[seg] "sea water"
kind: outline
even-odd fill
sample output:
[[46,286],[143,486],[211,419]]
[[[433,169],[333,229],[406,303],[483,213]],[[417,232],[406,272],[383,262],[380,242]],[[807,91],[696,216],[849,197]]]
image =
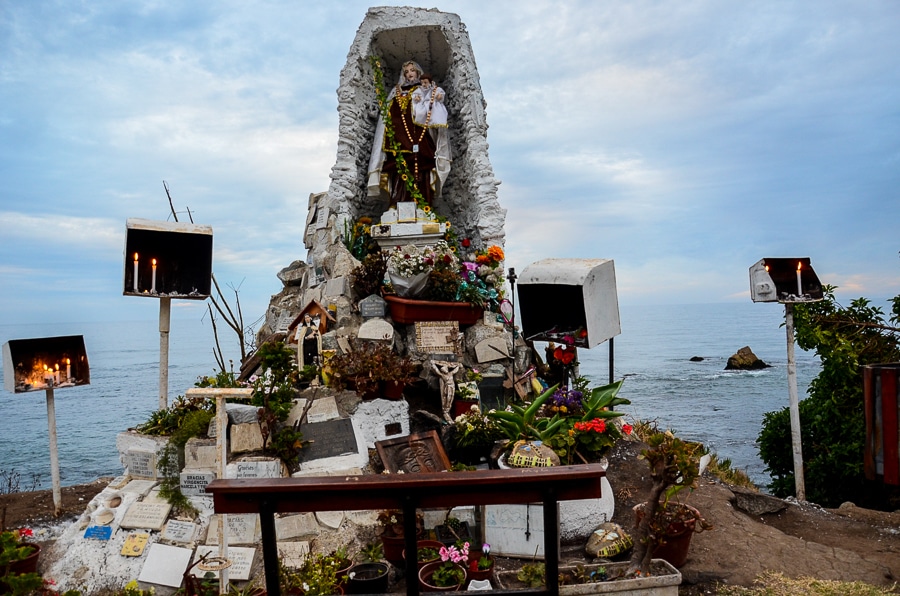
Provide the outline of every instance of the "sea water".
[[[622,334],[613,338],[614,379],[625,379],[621,395],[631,400],[631,405],[619,408],[631,419],[654,420],[663,428],[672,428],[683,438],[701,441],[761,485],[769,482],[755,444],[764,413],[788,406],[787,353],[783,306],[746,303],[620,307]],[[83,334],[91,372],[91,385],[58,389],[54,392],[61,482],[66,486],[91,481],[99,477],[119,474],[123,471],[115,445],[116,435],[147,420],[159,404],[159,336],[157,320],[136,322],[0,326],[0,341]],[[0,390],[0,470],[20,475],[22,488],[29,488],[34,474],[40,488],[51,486],[45,391],[14,394]],[[172,320],[169,341],[169,402],[192,386],[199,376],[215,373],[214,336],[208,320]],[[596,386],[609,382],[609,343],[588,350],[579,350],[580,372]],[[746,345],[772,368],[742,372],[724,370],[727,358]],[[796,350],[800,399],[820,367],[814,355]],[[237,342],[229,329],[219,330],[224,355],[239,369]],[[691,357],[699,356],[704,360],[692,363]]]

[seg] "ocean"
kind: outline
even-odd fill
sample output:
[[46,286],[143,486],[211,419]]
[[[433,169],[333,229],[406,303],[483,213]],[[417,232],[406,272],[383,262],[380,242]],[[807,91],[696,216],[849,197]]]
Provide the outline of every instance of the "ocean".
[[[763,487],[769,480],[755,445],[764,413],[788,406],[786,343],[782,305],[747,303],[650,306],[620,306],[621,334],[614,339],[614,379],[626,378],[621,394],[633,403],[619,408],[633,419],[655,420],[662,428],[671,428],[683,438],[700,441]],[[8,340],[83,334],[91,372],[91,385],[55,390],[55,402],[61,482],[64,487],[123,472],[115,446],[116,434],[144,422],[158,406],[158,371],[159,341],[157,320],[135,322],[0,326],[0,345]],[[18,474],[21,489],[30,488],[35,478],[39,489],[51,486],[45,391],[15,394],[0,390],[0,480]],[[209,320],[175,319],[171,322],[169,356],[169,402],[192,386],[199,376],[213,374],[216,367],[212,351],[215,342]],[[598,385],[608,382],[609,346],[605,343],[590,350],[579,350],[580,372]],[[745,345],[772,368],[747,372],[724,371],[727,358]],[[799,398],[821,367],[813,354],[796,349]],[[231,330],[219,327],[220,339],[225,354],[238,369],[238,347]],[[703,361],[691,362],[693,356],[703,357]]]

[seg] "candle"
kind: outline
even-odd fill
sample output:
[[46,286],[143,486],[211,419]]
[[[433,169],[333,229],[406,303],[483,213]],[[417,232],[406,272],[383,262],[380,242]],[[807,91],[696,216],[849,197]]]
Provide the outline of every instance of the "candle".
[[57,362],[55,366],[54,377],[54,384],[59,386],[60,382],[59,369],[59,365]]
[[797,293],[798,297],[803,295],[802,289],[801,274],[802,262],[798,262],[796,274],[797,284]]
[[152,276],[151,293],[156,293],[156,279],[157,263],[157,259],[152,259]]
[[71,378],[71,367],[70,360],[68,357],[66,360],[66,378],[68,382]]
[[138,292],[138,273],[139,257],[138,253],[134,253],[133,274],[133,292],[136,293]]

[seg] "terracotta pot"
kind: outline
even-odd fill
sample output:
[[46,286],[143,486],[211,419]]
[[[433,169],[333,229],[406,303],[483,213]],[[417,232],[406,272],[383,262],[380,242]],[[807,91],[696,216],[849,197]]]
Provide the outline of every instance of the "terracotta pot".
[[[383,547],[384,558],[391,563],[401,568],[404,564],[403,552],[405,547],[405,540],[403,534],[395,533],[388,529],[380,535]],[[425,531],[421,530],[417,533],[417,537],[423,535]]]
[[383,397],[386,399],[395,400],[399,400],[403,398],[403,392],[406,386],[406,382],[402,381],[382,381],[381,384]]
[[419,582],[421,590],[426,592],[455,591],[460,590],[466,582],[465,572],[467,571],[460,565],[456,565],[463,573],[463,580],[458,584],[451,586],[437,586],[431,583],[433,573],[445,562],[437,561],[422,566],[419,570]]
[[488,580],[493,576],[494,570],[494,560],[492,556],[488,555],[490,562],[490,566],[488,569],[478,570],[477,563],[483,555],[482,551],[478,550],[469,550],[469,565],[467,572],[466,588],[468,588],[468,584],[473,580]]
[[392,319],[397,323],[404,324],[412,324],[418,321],[449,321],[456,320],[462,325],[471,325],[482,319],[483,309],[474,306],[467,302],[447,302],[416,300],[404,298],[387,293],[384,298],[388,303]]
[[41,550],[41,546],[34,543],[22,542],[22,546],[31,546],[34,550],[30,555],[23,559],[9,563],[9,573],[19,574],[32,573],[37,571],[38,560]]
[[352,566],[348,575],[353,574],[347,584],[347,594],[371,594],[386,593],[388,588],[389,580],[389,568],[387,564],[379,562],[373,562],[371,563],[363,563]]
[[[427,548],[431,548],[439,552],[444,546],[444,544],[438,541],[432,540],[417,540],[417,549]],[[417,560],[418,566],[419,569],[426,564],[431,562],[440,561],[440,555],[436,554],[433,558],[426,560]],[[402,554],[405,566],[406,556],[405,549]]]
[[[653,548],[652,557],[665,560],[677,569],[683,566],[687,560],[691,540],[696,523],[696,517],[680,521],[676,521],[668,526],[664,544],[657,545]],[[645,502],[634,506],[636,524],[639,524],[644,515]],[[699,511],[690,505],[682,504],[674,504],[692,512],[694,516],[700,516]]]

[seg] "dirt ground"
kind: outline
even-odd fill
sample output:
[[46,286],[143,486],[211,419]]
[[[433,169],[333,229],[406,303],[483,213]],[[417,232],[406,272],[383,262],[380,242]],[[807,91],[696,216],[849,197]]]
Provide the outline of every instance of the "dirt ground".
[[[688,562],[682,567],[683,581],[679,593],[684,595],[715,594],[718,583],[750,586],[756,576],[766,570],[780,571],[788,576],[865,582],[887,587],[900,581],[900,512],[884,513],[847,506],[837,509],[823,509],[811,504],[798,504],[733,489],[706,477],[688,499],[715,528],[693,536]],[[82,513],[87,503],[109,482],[106,478],[89,484],[62,488],[63,516],[54,520],[52,492],[44,491],[0,495],[0,514],[5,509],[5,528],[59,525],[61,520],[74,519]],[[649,487],[645,463],[637,459],[640,444],[623,442],[611,455],[608,476],[616,497],[615,521],[627,531],[633,531],[633,505],[643,501]],[[562,549],[564,556],[573,562],[585,560],[577,546]]]

